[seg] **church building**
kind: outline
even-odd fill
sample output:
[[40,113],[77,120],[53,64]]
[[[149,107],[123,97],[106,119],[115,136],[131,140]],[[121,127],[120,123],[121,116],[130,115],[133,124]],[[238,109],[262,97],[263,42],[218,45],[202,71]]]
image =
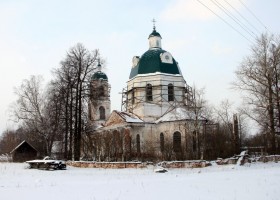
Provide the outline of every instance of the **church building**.
[[110,107],[110,86],[108,78],[105,73],[99,70],[93,75],[90,87],[91,93],[89,107],[90,119],[94,129],[92,136],[93,146],[93,158],[98,161],[160,160],[175,160],[198,159],[203,158],[203,139],[204,127],[206,119],[198,115],[196,111],[195,98],[191,87],[187,85],[178,63],[171,53],[162,48],[162,38],[154,25],[152,32],[148,37],[149,47],[147,51],[141,56],[134,56],[132,60],[132,66],[126,88],[123,89],[122,96],[122,111],[115,110],[111,112]]

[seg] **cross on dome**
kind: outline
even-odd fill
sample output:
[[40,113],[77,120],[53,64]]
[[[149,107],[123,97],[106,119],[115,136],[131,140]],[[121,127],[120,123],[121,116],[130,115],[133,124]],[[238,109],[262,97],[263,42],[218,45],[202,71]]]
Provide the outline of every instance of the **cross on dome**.
[[97,71],[101,71],[102,66],[101,65],[100,58],[98,58],[98,60]]
[[157,30],[156,29],[155,25],[156,21],[153,17],[152,23],[153,21],[153,30]]

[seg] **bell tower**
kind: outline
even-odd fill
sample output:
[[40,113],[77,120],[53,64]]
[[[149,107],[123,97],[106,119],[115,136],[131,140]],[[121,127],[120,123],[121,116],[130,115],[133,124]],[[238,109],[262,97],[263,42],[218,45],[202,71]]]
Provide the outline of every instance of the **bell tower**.
[[92,77],[91,76],[90,87],[90,91],[89,112],[89,118],[91,122],[91,125],[96,128],[96,127],[100,126],[105,123],[109,116],[111,111],[110,92],[111,85],[108,83],[108,79],[107,75],[103,72],[101,70],[101,65],[99,60],[98,67],[98,71],[94,73]]

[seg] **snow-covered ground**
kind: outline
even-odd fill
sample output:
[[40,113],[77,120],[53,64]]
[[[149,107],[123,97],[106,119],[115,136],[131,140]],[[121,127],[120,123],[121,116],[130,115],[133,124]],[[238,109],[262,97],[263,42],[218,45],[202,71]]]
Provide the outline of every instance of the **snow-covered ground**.
[[244,199],[249,200],[275,200],[280,199],[280,163],[261,163],[242,166],[226,165],[228,166],[214,166],[198,169],[171,169],[166,173],[155,173],[153,167],[142,169],[103,169],[81,168],[68,167],[67,170],[45,171],[47,170],[27,169],[27,164],[4,163],[0,163],[0,199],[3,200],[58,200],[85,200],[112,199],[147,200],[180,199],[203,200],[207,199],[218,200],[232,200],[236,199],[240,200]]

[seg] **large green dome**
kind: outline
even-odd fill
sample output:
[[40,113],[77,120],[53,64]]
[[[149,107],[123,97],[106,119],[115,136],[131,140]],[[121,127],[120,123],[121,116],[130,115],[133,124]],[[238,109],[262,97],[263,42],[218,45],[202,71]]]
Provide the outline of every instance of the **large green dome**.
[[[141,56],[139,61],[138,64],[131,69],[130,78],[129,76],[130,79],[138,75],[139,74],[146,74],[160,72],[158,73],[177,74],[181,74],[178,64],[174,58],[167,52],[166,51],[161,49],[162,48],[152,48],[147,51]],[[162,54],[163,55],[164,55],[167,60],[170,59],[170,61],[168,62],[163,62]]]
[[106,74],[100,71],[98,71],[92,75],[91,79],[93,80],[97,80],[101,79],[109,81],[108,80],[108,78]]

